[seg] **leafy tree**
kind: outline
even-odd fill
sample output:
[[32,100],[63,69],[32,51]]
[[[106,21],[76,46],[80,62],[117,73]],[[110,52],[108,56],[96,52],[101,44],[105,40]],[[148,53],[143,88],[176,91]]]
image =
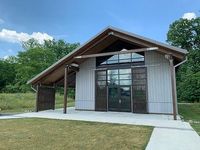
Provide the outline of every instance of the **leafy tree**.
[[[24,92],[28,90],[30,90],[30,86],[25,84],[27,81],[36,75],[44,70],[57,61],[61,58],[69,53],[73,50],[78,46],[79,46],[79,43],[67,43],[62,40],[54,41],[56,40],[50,41],[45,41],[44,44],[40,44],[36,41],[34,39],[30,39],[30,40],[24,43],[23,44],[24,51],[19,52],[17,56],[16,76],[16,82],[15,86],[18,87],[18,90]],[[8,88],[10,88],[9,85]]]
[[71,52],[81,44],[77,43],[67,43],[62,40],[58,40],[58,41],[53,40],[51,41],[45,41],[44,47],[45,49],[49,49],[55,56],[55,59],[56,61],[60,59],[66,55]]
[[6,85],[13,84],[15,79],[16,74],[16,70],[15,67],[16,69],[15,65],[16,66],[15,62],[14,58],[15,59],[14,57],[10,57],[6,59],[7,60],[0,59],[0,91],[4,89]]
[[16,69],[17,72],[16,77],[16,81],[19,87],[19,90],[24,92],[29,89],[27,85],[26,84],[27,81],[34,76],[48,67],[54,62],[54,55],[51,51],[38,47],[33,47],[35,48],[31,48],[26,51],[23,51],[19,52],[18,56],[18,61]]
[[199,101],[200,99],[200,18],[196,18],[196,19],[189,20],[185,19],[180,19],[171,24],[167,35],[167,42],[171,44],[172,45],[180,47],[188,50],[189,52],[188,57],[188,61],[184,64],[178,68],[177,75],[177,90],[178,100],[194,102],[195,101]]

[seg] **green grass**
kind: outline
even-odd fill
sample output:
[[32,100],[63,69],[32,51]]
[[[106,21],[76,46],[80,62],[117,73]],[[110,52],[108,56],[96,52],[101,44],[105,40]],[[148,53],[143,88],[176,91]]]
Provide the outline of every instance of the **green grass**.
[[[34,111],[35,109],[36,97],[35,99],[36,94],[34,93],[0,93],[0,113],[10,113],[27,112]],[[56,95],[56,108],[60,108],[63,107],[63,95],[57,94]],[[69,98],[68,101],[68,106],[74,106],[74,100]]]
[[199,135],[200,135],[200,103],[190,103],[188,104],[180,104],[178,105],[179,109],[179,113],[183,118],[186,121],[190,122],[191,126],[196,130]]
[[122,125],[117,124],[97,123],[91,122],[59,120],[39,119],[13,119],[11,120],[0,120],[0,130],[1,128],[0,137],[0,150],[8,149],[33,150],[33,149],[42,150],[64,150],[68,149],[72,150],[74,149],[93,150],[120,149],[127,150],[131,149],[138,150],[144,150],[150,138],[153,128],[144,126]]

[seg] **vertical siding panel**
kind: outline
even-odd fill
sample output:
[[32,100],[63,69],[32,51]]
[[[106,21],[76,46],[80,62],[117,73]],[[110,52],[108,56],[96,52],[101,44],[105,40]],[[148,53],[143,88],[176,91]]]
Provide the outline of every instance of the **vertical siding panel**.
[[96,67],[96,59],[94,58],[92,58],[87,60],[80,65],[80,69],[79,72],[76,73],[76,87],[75,108],[78,109],[93,110],[95,109],[94,105],[95,107],[95,77],[94,70]]
[[[172,113],[172,106],[171,79],[170,73],[169,64],[168,60],[165,59],[164,55],[154,51],[150,51],[152,52],[145,52],[145,64],[147,65],[147,73],[148,91],[149,113]],[[148,66],[149,65],[155,65],[153,66]]]

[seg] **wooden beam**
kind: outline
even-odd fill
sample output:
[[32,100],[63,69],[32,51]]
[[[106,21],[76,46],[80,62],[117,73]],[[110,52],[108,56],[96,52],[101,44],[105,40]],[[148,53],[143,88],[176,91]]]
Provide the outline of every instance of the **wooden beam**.
[[38,92],[39,88],[39,85],[37,83],[36,88],[36,104],[35,111],[38,112],[39,110],[38,106],[39,96],[39,90]]
[[159,48],[157,47],[149,47],[151,48],[146,48],[134,49],[123,51],[110,52],[104,53],[92,54],[88,55],[84,55],[73,57],[77,59],[88,58],[98,57],[107,56],[113,55],[124,54],[136,52],[140,52],[149,51],[156,50]]
[[66,114],[67,112],[67,93],[68,85],[67,81],[68,77],[68,71],[69,67],[68,64],[65,68],[64,82],[64,106],[63,113]]
[[174,62],[172,61],[174,61],[171,55],[169,59],[170,64],[170,68],[171,78],[172,94],[173,106],[173,114],[174,120],[177,120],[177,110],[176,95],[176,90],[175,92],[176,88],[175,83],[176,85],[175,80],[175,71]]

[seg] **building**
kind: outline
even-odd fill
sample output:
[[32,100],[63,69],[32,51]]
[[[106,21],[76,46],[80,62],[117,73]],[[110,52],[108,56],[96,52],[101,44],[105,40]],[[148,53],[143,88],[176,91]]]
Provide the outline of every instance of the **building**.
[[55,88],[58,86],[64,86],[64,114],[67,110],[67,91],[68,87],[75,87],[75,109],[80,110],[113,111],[118,111],[138,113],[148,113],[169,114],[173,114],[176,120],[177,108],[176,93],[175,68],[186,61],[187,50],[161,43],[147,38],[112,27],[108,27],[84,44],[27,82],[37,91],[36,108],[37,111],[48,109],[54,109],[55,103]]

